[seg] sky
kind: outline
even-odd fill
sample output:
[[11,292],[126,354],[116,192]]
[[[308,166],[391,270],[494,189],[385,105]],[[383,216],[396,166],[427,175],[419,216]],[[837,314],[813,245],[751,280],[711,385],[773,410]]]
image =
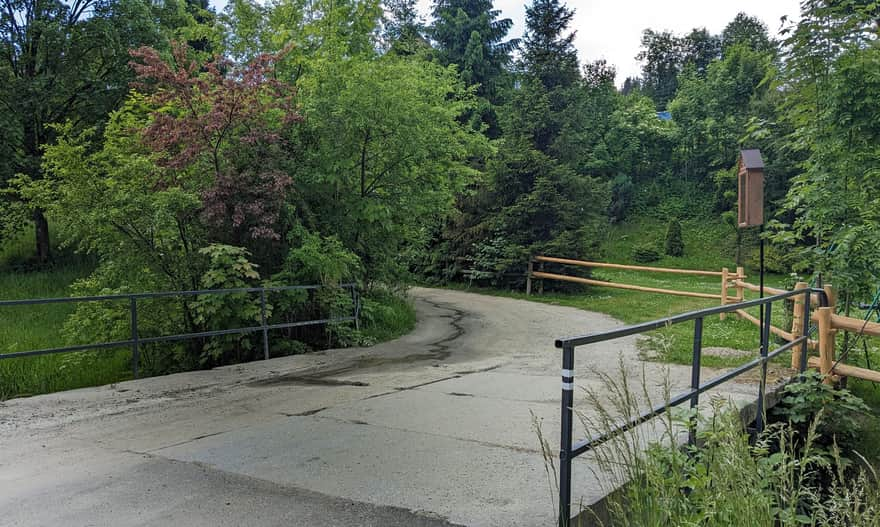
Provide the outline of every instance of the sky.
[[[617,84],[622,84],[626,77],[639,75],[640,69],[639,63],[635,58],[639,51],[642,31],[647,28],[685,33],[696,27],[704,27],[714,34],[719,34],[738,12],[744,12],[765,21],[772,36],[777,36],[781,17],[786,15],[791,19],[796,19],[799,12],[799,0],[652,0],[568,0],[568,7],[576,9],[572,27],[577,33],[575,42],[582,63],[603,58],[617,67]],[[525,0],[495,0],[495,7],[502,11],[502,16],[514,20],[514,26],[510,33],[510,37],[520,37],[524,31]],[[420,0],[420,5],[425,13],[429,13],[430,0]]]

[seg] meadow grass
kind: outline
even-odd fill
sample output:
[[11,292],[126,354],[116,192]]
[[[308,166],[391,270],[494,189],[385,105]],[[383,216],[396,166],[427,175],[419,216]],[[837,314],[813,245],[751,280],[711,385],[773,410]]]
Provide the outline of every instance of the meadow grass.
[[[131,377],[129,359],[131,350],[123,349],[29,357],[0,360],[0,398],[45,393],[61,390],[111,383]],[[49,304],[45,305],[0,307],[0,354],[65,346],[67,342],[61,331],[67,317],[75,308],[75,304]],[[91,267],[84,265],[73,265],[32,272],[0,272],[0,297],[4,300],[61,297],[69,296],[69,286],[75,280],[88,274]]]

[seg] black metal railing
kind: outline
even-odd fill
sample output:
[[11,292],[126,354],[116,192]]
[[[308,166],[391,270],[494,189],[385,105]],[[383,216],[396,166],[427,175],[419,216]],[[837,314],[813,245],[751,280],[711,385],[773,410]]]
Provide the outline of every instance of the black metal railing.
[[[811,293],[817,294],[822,307],[829,306],[826,292],[821,289],[801,289],[769,297],[690,312],[679,315],[602,332],[555,340],[555,346],[563,350],[562,382],[560,472],[559,477],[559,527],[568,527],[571,520],[571,488],[573,459],[654,418],[677,406],[689,401],[692,409],[698,407],[700,395],[757,367],[761,367],[761,378],[759,384],[755,427],[759,433],[764,430],[765,390],[768,361],[785,352],[801,345],[800,373],[807,368],[808,342],[812,329],[809,322],[805,321],[803,335],[769,352],[772,304],[804,294],[806,313],[810,313]],[[576,347],[604,342],[663,328],[694,320],[693,354],[690,389],[653,408],[607,432],[573,444],[574,355]],[[760,330],[760,357],[701,384],[700,369],[702,352],[703,320],[707,317],[758,306],[763,315]],[[693,420],[689,428],[689,442],[696,443],[696,424]]]
[[[269,359],[269,331],[283,329],[343,322],[353,322],[358,325],[360,310],[360,299],[356,284],[344,284],[336,286],[308,285],[269,287],[198,290],[75,297],[13,300],[0,301],[0,308],[16,306],[128,300],[129,305],[130,339],[95,343],[0,354],[0,360],[73,352],[105,350],[114,348],[131,347],[132,354],[131,361],[132,372],[135,378],[139,377],[140,347],[145,344],[189,340],[216,336],[262,332],[263,359]],[[141,337],[139,333],[138,320],[138,300],[148,299],[243,293],[249,294],[260,293],[260,325],[255,326],[149,337]],[[267,314],[267,293],[316,290],[328,288],[349,290],[352,301],[352,314],[347,316],[292,322],[269,324]]]

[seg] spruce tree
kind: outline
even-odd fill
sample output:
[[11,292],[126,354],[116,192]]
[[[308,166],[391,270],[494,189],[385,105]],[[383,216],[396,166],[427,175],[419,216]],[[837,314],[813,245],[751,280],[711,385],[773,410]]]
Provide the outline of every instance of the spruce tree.
[[494,9],[492,0],[435,0],[433,10],[434,22],[429,32],[437,44],[441,62],[447,65],[452,64],[458,65],[463,77],[469,84],[478,85],[477,94],[487,99],[494,104],[498,101],[500,80],[511,60],[511,55],[520,42],[516,39],[504,40],[513,23],[509,18],[499,19],[500,11]]
[[579,79],[579,70],[577,53],[573,43],[576,32],[566,33],[573,19],[574,11],[558,0],[535,0],[532,5],[526,8],[526,21],[527,31],[524,39],[523,66],[529,74],[538,78],[547,90],[570,86]]

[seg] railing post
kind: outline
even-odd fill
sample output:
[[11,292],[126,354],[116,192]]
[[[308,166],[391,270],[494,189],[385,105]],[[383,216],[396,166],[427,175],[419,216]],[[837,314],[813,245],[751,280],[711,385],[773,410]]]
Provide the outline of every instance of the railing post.
[[[723,306],[727,304],[728,289],[729,275],[729,269],[725,267],[722,270],[721,297],[721,305]],[[720,320],[726,320],[727,314],[725,313],[720,313]]]
[[[699,401],[700,375],[702,347],[703,317],[694,320],[693,354],[692,363],[691,390],[693,391],[690,401],[690,407],[693,411],[698,407]],[[689,445],[696,445],[697,424],[697,418],[695,414],[691,416],[689,424]]]
[[529,296],[531,295],[532,287],[532,283],[533,265],[534,265],[532,257],[530,257],[528,263],[527,275],[526,290],[526,295]]
[[825,377],[824,384],[832,384],[832,370],[834,358],[834,341],[835,337],[831,319],[833,307],[822,307],[817,310],[817,317],[819,333],[820,367],[820,371]]
[[360,328],[359,316],[361,308],[361,303],[360,296],[357,290],[357,286],[352,284],[352,290],[355,300],[354,310],[355,322],[355,327],[358,331]]
[[[799,295],[794,297],[794,301],[791,332],[794,337],[799,336],[804,334],[804,329],[809,326],[809,315],[804,313],[804,309],[806,305],[804,297],[808,297],[810,294],[809,292],[803,296]],[[792,348],[791,365],[792,369],[799,369],[802,361],[801,357],[804,351],[804,346]],[[808,289],[808,285],[804,282],[798,282],[795,286],[795,290]]]
[[[736,281],[740,283],[735,284],[736,292],[736,302],[741,303],[745,300],[744,295],[744,289],[741,283],[745,281],[746,277],[745,272],[745,268],[741,266],[738,266],[736,272],[737,276]],[[741,318],[738,313],[736,317]]]
[[572,446],[573,424],[574,360],[574,347],[567,343],[563,348],[561,423],[561,432],[559,502],[559,527],[569,527],[571,515]]
[[[538,294],[542,296],[544,293],[544,280],[543,278],[539,280],[538,285]],[[545,270],[545,261],[544,263],[543,261],[539,263],[539,272],[543,273]]]
[[133,375],[135,379],[139,378],[139,365],[140,357],[139,342],[138,319],[136,296],[130,296],[130,327],[132,346],[132,367]]
[[756,423],[756,429],[758,433],[763,432],[765,418],[764,414],[765,408],[766,376],[767,374],[767,359],[769,348],[770,327],[772,324],[772,303],[768,302],[762,306],[763,322],[761,329],[761,344],[760,348],[761,362],[761,377],[759,385],[759,393],[757,402]]
[[269,347],[268,336],[267,317],[266,294],[266,290],[264,286],[260,291],[261,295],[261,321],[263,342],[264,360],[269,360]]
[[811,323],[811,310],[812,292],[808,287],[803,302],[803,320],[802,335],[807,337],[801,347],[800,360],[798,367],[800,373],[804,373],[806,371],[808,362],[809,342]]

